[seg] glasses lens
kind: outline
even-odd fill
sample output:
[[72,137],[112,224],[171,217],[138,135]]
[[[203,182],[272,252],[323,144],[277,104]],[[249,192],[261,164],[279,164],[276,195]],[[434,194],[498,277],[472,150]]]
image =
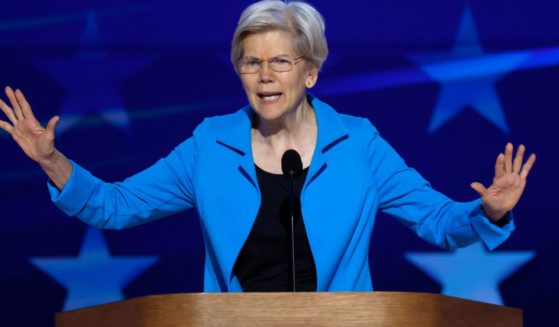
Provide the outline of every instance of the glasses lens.
[[274,58],[270,60],[270,65],[272,70],[278,72],[283,72],[290,71],[292,68],[292,63],[288,59],[280,58]]
[[257,72],[261,64],[261,61],[257,59],[253,58],[243,58],[239,60],[239,69],[241,73],[253,73]]
[[[258,72],[262,65],[263,61],[259,59],[255,58],[240,58],[238,65],[240,73],[246,74],[250,74]],[[270,70],[277,72],[286,72],[292,70],[293,66],[293,62],[289,59],[279,57],[281,58],[273,58],[267,61],[270,66]],[[300,58],[296,58],[295,61],[296,61]]]

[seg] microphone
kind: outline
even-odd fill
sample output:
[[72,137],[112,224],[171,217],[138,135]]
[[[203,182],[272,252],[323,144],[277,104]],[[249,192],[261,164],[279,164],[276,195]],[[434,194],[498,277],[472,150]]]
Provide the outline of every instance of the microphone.
[[294,292],[296,291],[296,278],[295,259],[294,224],[295,206],[294,183],[295,178],[303,171],[303,167],[300,155],[296,150],[290,149],[285,151],[282,157],[281,162],[283,175],[290,180],[290,186],[289,190],[290,198],[290,215],[289,234],[290,242],[289,247],[291,268],[289,282],[290,290]]
[[293,181],[303,170],[301,158],[299,154],[296,150],[290,149],[285,151],[282,157],[281,161],[282,171],[284,176],[290,180]]

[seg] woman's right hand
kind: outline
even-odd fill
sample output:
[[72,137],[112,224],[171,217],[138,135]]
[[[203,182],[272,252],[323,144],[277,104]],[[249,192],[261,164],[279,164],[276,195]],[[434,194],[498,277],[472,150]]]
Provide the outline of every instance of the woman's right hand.
[[22,92],[18,89],[14,92],[10,87],[6,87],[5,92],[11,104],[11,107],[0,99],[0,107],[10,122],[0,120],[0,128],[10,134],[27,156],[42,165],[52,159],[56,152],[54,144],[56,126],[59,121],[59,116],[54,116],[50,120],[45,128],[38,122],[34,115],[30,106]]
[[20,90],[13,91],[10,87],[6,87],[5,92],[11,104],[11,107],[0,99],[0,108],[9,120],[9,122],[0,120],[0,128],[10,134],[27,156],[37,162],[49,177],[52,183],[61,191],[69,179],[73,169],[72,165],[68,159],[60,152],[55,147],[54,143],[56,126],[60,119],[57,115],[51,118],[45,128],[38,122],[33,113],[31,107],[23,94]]

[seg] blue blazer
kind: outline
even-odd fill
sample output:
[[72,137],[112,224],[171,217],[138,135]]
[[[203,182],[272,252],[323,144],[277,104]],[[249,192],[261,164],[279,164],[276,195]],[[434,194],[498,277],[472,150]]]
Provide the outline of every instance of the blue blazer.
[[[377,211],[381,210],[393,216],[426,241],[447,249],[465,246],[480,240],[491,250],[506,239],[514,228],[513,220],[503,227],[493,225],[483,213],[480,200],[462,203],[453,201],[435,190],[413,169],[408,167],[399,155],[379,134],[373,125],[366,119],[340,114],[328,105],[313,97],[309,97],[315,110],[318,127],[317,143],[307,177],[301,195],[302,214],[316,267],[318,291],[369,291],[373,289],[369,267],[369,244]],[[193,136],[176,147],[170,154],[147,169],[119,183],[105,183],[75,163],[71,177],[62,192],[48,184],[53,202],[69,215],[76,216],[87,223],[100,228],[120,229],[144,223],[183,210],[194,207],[198,211],[205,244],[205,269],[204,290],[208,292],[242,291],[239,281],[233,272],[235,262],[250,232],[260,206],[260,192],[251,150],[251,121],[254,114],[249,106],[232,114],[205,119],[193,132]]]

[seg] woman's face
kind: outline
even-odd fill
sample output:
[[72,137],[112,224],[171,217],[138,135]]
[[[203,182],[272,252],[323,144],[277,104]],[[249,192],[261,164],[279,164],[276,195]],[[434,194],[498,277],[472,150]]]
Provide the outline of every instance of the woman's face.
[[[306,103],[306,87],[311,87],[316,83],[318,71],[316,67],[303,58],[296,60],[301,55],[294,51],[290,35],[286,32],[278,30],[273,30],[267,32],[251,34],[244,39],[242,44],[243,50],[243,58],[249,58],[251,62],[261,62],[259,70],[253,73],[239,73],[247,97],[252,107],[262,120],[269,121],[277,121],[302,108]],[[269,60],[281,61],[288,60],[293,64],[291,70],[282,72],[272,71]]]

